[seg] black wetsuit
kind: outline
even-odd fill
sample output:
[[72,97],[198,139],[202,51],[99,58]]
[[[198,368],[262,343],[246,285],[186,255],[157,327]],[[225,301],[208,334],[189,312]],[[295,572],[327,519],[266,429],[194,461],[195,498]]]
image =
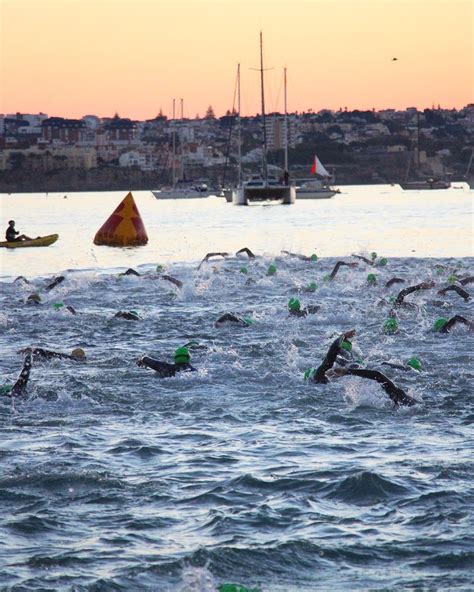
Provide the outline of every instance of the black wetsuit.
[[316,305],[311,305],[299,310],[289,310],[289,316],[304,317],[305,317],[309,314],[314,314],[318,312],[320,308],[320,306]]
[[9,394],[10,396],[15,397],[26,395],[25,394],[29,378],[32,362],[32,357],[31,353],[27,353],[25,357],[23,367],[18,378]]
[[232,313],[226,313],[220,317],[216,322],[215,320],[215,326],[217,327],[221,324],[228,322],[234,323],[240,325],[238,326],[247,327],[248,325],[249,324],[245,322],[245,320]]
[[347,263],[342,261],[338,261],[335,265],[330,275],[329,276],[329,280],[331,280],[332,281],[335,277],[338,271],[341,266],[356,267],[357,267],[358,263]]
[[389,396],[396,406],[412,406],[418,402],[415,399],[406,394],[401,388],[397,386],[381,372],[374,370],[354,368],[344,369],[344,375],[352,375],[373,380],[379,383]]
[[122,318],[126,320],[130,320],[137,321],[142,320],[140,316],[138,314],[131,311],[118,311],[114,316],[114,318]]
[[140,274],[138,272],[131,268],[130,268],[123,272],[118,275],[121,276],[130,276],[128,275],[140,276]]
[[345,351],[341,346],[344,340],[344,336],[339,336],[331,345],[323,361],[316,371],[311,380],[317,383],[328,383],[329,381],[326,376],[326,372],[332,368],[335,362],[338,355]]
[[404,300],[405,297],[410,294],[417,291],[432,288],[433,284],[426,283],[423,283],[405,288],[399,292],[394,303],[394,307],[402,307],[400,306],[414,307],[415,305],[411,303],[405,303]]
[[57,359],[66,359],[76,361],[84,361],[81,359],[73,356],[69,354],[66,354],[43,349],[44,348],[26,348],[23,352],[30,354],[32,354],[34,361],[46,360]]
[[53,281],[44,288],[45,291],[49,291],[51,290],[61,283],[66,279],[65,276],[59,276],[55,278],[54,277]]
[[157,372],[162,378],[175,376],[178,372],[182,372],[197,371],[189,362],[184,363],[172,364],[160,361],[153,358],[147,356],[143,356],[139,361],[139,365],[147,367]]
[[448,320],[445,324],[439,331],[439,333],[449,333],[452,328],[457,324],[463,324],[467,326],[470,331],[474,331],[474,322],[467,320],[466,318],[459,315],[455,315],[455,316]]
[[254,254],[249,248],[245,247],[236,252],[236,256],[238,256],[240,254],[245,253],[248,255],[249,259],[255,258],[255,256]]
[[455,285],[450,285],[438,291],[438,294],[443,295],[444,295],[449,291],[454,291],[466,301],[470,300],[470,296],[468,292],[459,286]]
[[401,278],[393,277],[395,278],[392,278],[386,282],[385,287],[388,288],[395,284],[400,283],[405,283],[405,280]]

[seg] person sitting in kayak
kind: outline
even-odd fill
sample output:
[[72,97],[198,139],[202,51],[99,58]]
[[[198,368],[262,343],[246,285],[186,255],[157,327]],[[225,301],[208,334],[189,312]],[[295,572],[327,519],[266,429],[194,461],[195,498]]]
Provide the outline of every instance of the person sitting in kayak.
[[15,220],[10,220],[6,231],[5,236],[7,242],[15,242],[19,241],[32,240],[31,238],[26,235],[22,234],[15,229]]
[[178,372],[183,372],[196,371],[196,369],[190,364],[191,358],[188,348],[184,346],[177,349],[174,354],[175,363],[173,364],[167,363],[148,356],[143,356],[135,363],[140,367],[146,367],[154,370],[159,374],[161,378],[171,377],[175,376]]

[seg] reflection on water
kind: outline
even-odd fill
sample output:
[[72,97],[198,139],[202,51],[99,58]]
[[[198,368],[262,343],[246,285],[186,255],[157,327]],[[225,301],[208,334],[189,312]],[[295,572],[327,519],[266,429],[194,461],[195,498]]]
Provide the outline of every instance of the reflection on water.
[[218,250],[234,251],[245,245],[258,253],[277,254],[283,249],[310,253],[316,251],[321,256],[343,256],[355,252],[375,250],[388,256],[455,257],[472,255],[472,193],[463,188],[444,191],[406,192],[395,186],[342,187],[343,193],[329,200],[301,201],[292,206],[260,205],[236,208],[221,198],[158,201],[147,191],[136,191],[134,195],[150,239],[147,246],[134,249],[115,249],[94,246],[93,241],[95,233],[124,196],[126,192],[94,193],[58,194],[17,194],[0,196],[2,223],[6,229],[8,219],[16,219],[18,230],[32,236],[59,233],[60,237],[56,244],[45,249],[30,249],[23,251],[0,250],[1,273],[5,275],[26,275],[51,273],[70,268],[106,268],[137,265],[145,263],[199,260],[206,252]]

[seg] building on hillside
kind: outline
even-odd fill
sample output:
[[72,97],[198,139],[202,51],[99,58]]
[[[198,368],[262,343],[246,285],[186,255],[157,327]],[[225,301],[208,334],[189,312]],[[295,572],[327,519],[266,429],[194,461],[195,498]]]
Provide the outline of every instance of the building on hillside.
[[42,131],[42,138],[45,143],[54,144],[66,144],[73,145],[83,140],[83,132],[85,125],[83,121],[75,119],[68,119],[57,117],[52,117],[44,120],[41,125]]

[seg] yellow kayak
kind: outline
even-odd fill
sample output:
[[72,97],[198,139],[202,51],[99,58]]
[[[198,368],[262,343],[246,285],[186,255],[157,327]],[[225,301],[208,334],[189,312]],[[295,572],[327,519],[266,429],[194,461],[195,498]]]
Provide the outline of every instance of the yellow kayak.
[[0,247],[13,248],[36,247],[41,247],[48,246],[52,244],[57,241],[59,234],[53,234],[45,236],[41,237],[38,237],[34,239],[22,241],[14,241],[10,242],[6,241],[0,242]]

